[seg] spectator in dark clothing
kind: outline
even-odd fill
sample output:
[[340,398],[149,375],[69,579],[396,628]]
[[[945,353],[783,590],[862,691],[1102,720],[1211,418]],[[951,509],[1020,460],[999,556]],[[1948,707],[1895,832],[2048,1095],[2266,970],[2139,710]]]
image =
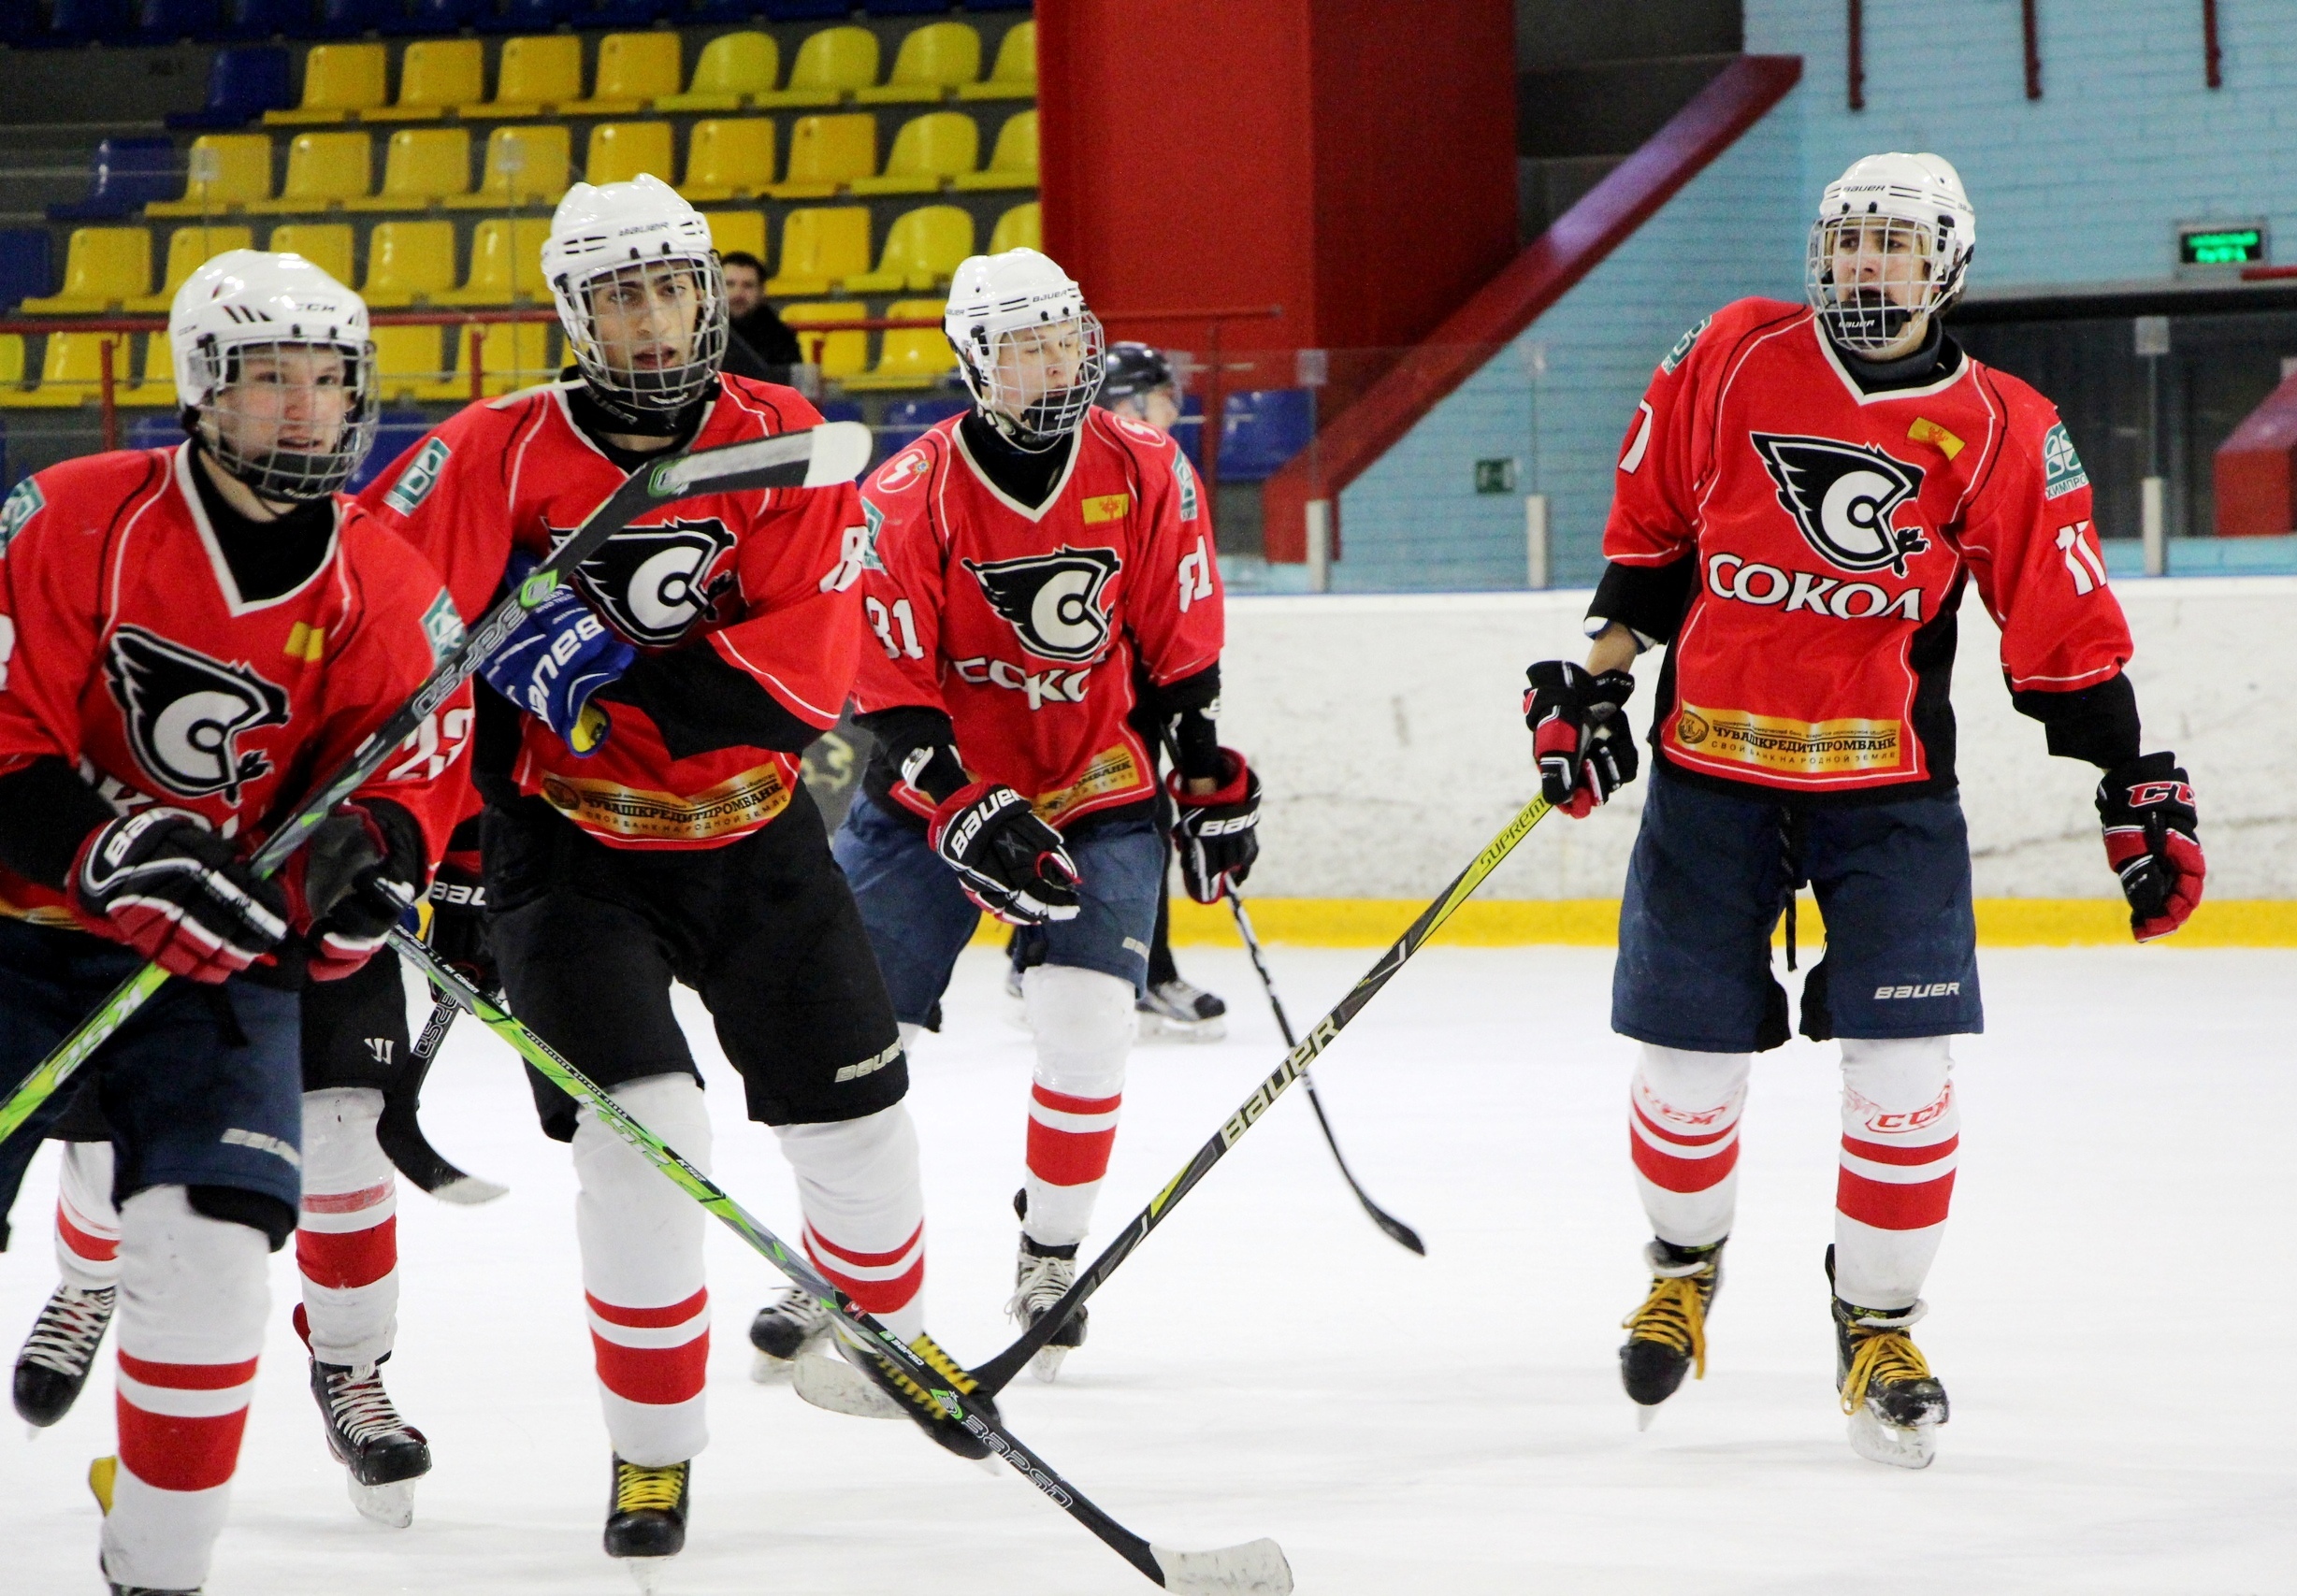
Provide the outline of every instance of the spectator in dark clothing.
[[[731,332],[726,367],[730,371],[780,382],[790,381],[790,369],[803,360],[797,338],[763,297],[764,264],[747,252],[732,252],[720,256]],[[743,360],[744,353],[754,356],[754,360]]]

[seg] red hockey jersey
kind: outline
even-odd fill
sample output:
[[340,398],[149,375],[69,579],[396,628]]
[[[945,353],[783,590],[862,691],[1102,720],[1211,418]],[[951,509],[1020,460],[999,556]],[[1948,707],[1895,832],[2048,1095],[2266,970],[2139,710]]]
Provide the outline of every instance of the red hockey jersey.
[[1030,510],[1003,494],[975,465],[952,417],[888,462],[862,484],[865,541],[849,563],[881,648],[866,652],[855,695],[863,712],[917,705],[946,712],[969,774],[1015,787],[1053,825],[1153,795],[1148,751],[1126,720],[1134,705],[1134,661],[1162,687],[1216,665],[1223,640],[1222,593],[1203,492],[1184,453],[1163,433],[1096,408],[1079,427],[1063,474],[1042,509]]
[[[0,509],[0,774],[50,755],[69,759],[122,813],[153,803],[197,814],[222,834],[254,842],[412,697],[462,635],[462,625],[435,571],[351,500],[339,497],[334,548],[300,587],[272,599],[242,600],[192,481],[189,445],[171,450],[108,453],[63,463],[21,482]],[[463,783],[441,779],[462,753],[472,726],[468,687],[450,699],[359,791],[397,802],[421,823],[435,865],[455,820]],[[0,870],[0,913],[52,925],[79,925],[54,891]]]
[[[755,679],[793,714],[825,730],[838,720],[849,690],[863,639],[859,596],[833,583],[848,534],[861,520],[852,487],[755,490],[688,500],[644,514],[582,566],[574,585],[609,625],[644,652],[703,645]],[[496,599],[513,548],[542,556],[626,481],[626,474],[582,432],[568,410],[569,384],[553,384],[468,407],[431,433],[362,496],[385,523],[400,530],[441,568],[463,614],[473,619]],[[758,830],[787,808],[801,776],[797,755],[739,745],[676,760],[651,718],[633,703],[592,700],[612,716],[612,732],[598,754],[577,758],[542,721],[527,716],[513,776],[522,793],[539,795],[589,835],[615,847],[685,849],[722,846]],[[730,376],[690,447],[711,447],[815,426],[821,417],[801,395],[783,387]]]
[[1960,590],[1971,580],[2001,629],[2001,663],[2014,690],[2073,691],[2110,680],[2132,654],[2126,620],[2106,583],[2085,470],[2055,408],[2025,383],[1964,356],[1929,384],[1864,393],[1803,306],[1753,298],[1733,304],[1688,332],[1658,367],[1626,435],[1604,544],[1609,561],[1649,568],[1693,557],[1692,597],[1669,649],[1653,739],[1667,758],[1688,769],[1792,792],[1844,792],[1950,779],[1953,722],[1946,690]]

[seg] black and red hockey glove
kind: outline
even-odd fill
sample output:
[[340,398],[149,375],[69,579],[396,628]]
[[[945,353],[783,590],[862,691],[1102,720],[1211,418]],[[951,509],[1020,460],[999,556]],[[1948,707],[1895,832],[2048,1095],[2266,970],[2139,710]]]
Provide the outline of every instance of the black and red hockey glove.
[[936,808],[929,825],[928,844],[957,874],[966,895],[984,911],[1011,925],[1033,926],[1074,918],[1080,912],[1076,888],[1081,877],[1058,831],[1036,816],[1025,798],[1010,787],[978,780],[955,792]]
[[1172,839],[1187,891],[1196,902],[1218,903],[1229,887],[1245,880],[1257,856],[1261,784],[1241,754],[1224,747],[1220,750],[1226,776],[1218,791],[1200,795],[1188,793],[1177,770],[1167,777],[1167,790],[1177,809]]
[[1551,805],[1581,819],[1637,777],[1640,758],[1623,711],[1634,690],[1634,677],[1623,669],[1596,675],[1567,661],[1553,660],[1536,663],[1526,670],[1530,687],[1524,698],[1524,713],[1535,739],[1535,755],[1540,770],[1542,795]]
[[[430,913],[424,941],[439,959],[485,995],[500,991],[500,977],[492,951],[485,918],[486,894],[479,849],[451,846],[430,884],[427,898]],[[476,824],[465,823],[469,830],[476,831]]]
[[65,886],[68,904],[92,927],[130,946],[172,975],[219,985],[276,947],[289,935],[289,907],[280,886],[254,876],[230,842],[181,812],[150,810],[99,826],[79,847]]
[[2116,872],[2131,910],[2131,930],[2136,941],[2145,942],[2177,931],[2203,899],[2207,866],[2197,836],[2198,817],[2191,784],[2171,752],[2143,755],[2110,771],[2097,787],[2096,798],[2109,866]]
[[422,896],[427,876],[425,839],[412,815],[386,799],[346,801],[316,827],[310,840],[291,856],[277,879],[285,890],[292,926],[306,945],[310,979],[320,982],[342,979],[361,968],[382,945],[390,930]]

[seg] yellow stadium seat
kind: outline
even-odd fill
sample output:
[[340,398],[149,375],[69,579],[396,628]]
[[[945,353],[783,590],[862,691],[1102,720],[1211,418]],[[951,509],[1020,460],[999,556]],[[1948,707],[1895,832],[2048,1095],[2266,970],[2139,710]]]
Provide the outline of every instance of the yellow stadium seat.
[[1042,249],[1041,208],[1038,202],[1031,201],[1008,209],[1000,216],[993,229],[988,253],[1001,253],[1016,248]]
[[887,319],[931,319],[934,324],[929,327],[886,329],[879,362],[866,372],[843,378],[848,389],[927,388],[940,385],[957,367],[956,354],[940,324],[946,302],[933,299],[897,300],[886,308]]
[[867,113],[800,117],[792,129],[789,157],[784,180],[768,190],[777,199],[828,198],[853,180],[875,174],[876,117]]
[[56,333],[48,336],[38,385],[32,389],[0,392],[0,407],[34,409],[66,408],[95,402],[99,395],[104,348],[108,344],[114,352],[115,399],[128,389],[132,380],[128,366],[128,347],[125,334]]
[[131,314],[166,313],[176,292],[200,265],[227,250],[253,248],[253,229],[242,225],[195,225],[178,227],[170,237],[162,288],[155,294],[132,296],[123,301],[123,309]]
[[765,108],[790,108],[835,106],[852,93],[876,83],[881,50],[875,34],[857,25],[842,25],[816,32],[802,41],[787,84],[782,89],[755,94],[753,104]]
[[150,230],[140,226],[76,228],[70,236],[62,291],[57,295],[25,298],[20,308],[28,314],[93,314],[150,293],[152,273],[152,238]]
[[888,232],[876,271],[845,278],[840,292],[855,295],[925,291],[947,286],[957,266],[974,252],[975,224],[971,213],[958,207],[943,205],[916,208],[898,216]]
[[1036,93],[1035,25],[1032,20],[1013,25],[1002,40],[990,76],[981,82],[959,86],[958,94],[960,100],[989,100],[1009,98],[1033,99]]
[[778,272],[764,286],[764,292],[772,297],[828,294],[835,283],[869,269],[870,213],[866,207],[802,208],[791,211],[784,225]]
[[552,113],[582,99],[582,40],[569,34],[513,37],[505,41],[499,57],[496,94],[491,101],[458,108],[465,118],[525,118]]
[[23,336],[17,334],[0,335],[0,393],[22,390],[25,380],[25,352]]
[[401,58],[399,93],[394,104],[362,111],[362,120],[369,122],[436,120],[453,108],[484,101],[484,46],[478,39],[419,39],[409,44]]
[[447,200],[450,208],[498,208],[536,203],[555,205],[571,184],[570,128],[562,123],[498,128],[489,135],[482,180],[477,192]]
[[[133,387],[115,388],[115,403],[123,407],[178,409],[178,397],[172,365],[172,347],[166,334],[146,335],[140,379]],[[117,374],[123,380],[123,371]]]
[[[538,324],[487,324],[478,338],[481,394],[495,396],[550,381],[558,369],[550,359],[550,325]],[[456,352],[461,364],[456,371],[436,382],[412,388],[412,397],[435,401],[469,400],[472,395],[473,385],[470,366],[473,328],[456,328]]]
[[436,298],[455,287],[455,241],[453,223],[445,221],[392,221],[377,224],[368,237],[367,280],[359,291],[372,308],[403,307]]
[[806,329],[867,319],[867,307],[852,302],[794,303],[780,308],[782,320],[798,332],[800,347],[808,363],[818,365],[823,377],[842,381],[866,371],[868,337],[866,330],[833,331],[823,337],[809,333]]
[[631,115],[643,110],[657,97],[677,93],[681,80],[681,40],[673,31],[609,34],[600,41],[591,97],[560,107],[562,115]]
[[393,325],[374,328],[372,336],[376,346],[377,385],[380,398],[386,402],[414,395],[418,391],[447,381],[449,374],[442,356],[444,328],[437,325]]
[[251,203],[249,210],[267,213],[297,213],[327,210],[368,196],[371,182],[370,137],[365,131],[299,133],[290,139],[285,178],[277,199]]
[[746,252],[764,262],[768,255],[766,218],[762,212],[754,210],[705,212],[703,217],[711,230],[714,250],[721,255],[737,252]]
[[266,246],[270,252],[297,253],[348,286],[354,280],[353,262],[354,243],[352,227],[346,223],[293,223],[275,226]]
[[1011,115],[1001,129],[989,165],[980,172],[955,177],[953,187],[967,191],[1036,187],[1038,183],[1038,133],[1037,111],[1031,109]]
[[761,32],[743,31],[722,36],[704,45],[686,93],[657,96],[654,108],[662,112],[708,112],[737,110],[757,95],[773,93],[779,76],[779,47],[772,36]]
[[961,22],[938,22],[917,27],[903,38],[886,84],[857,90],[854,98],[859,104],[905,104],[939,102],[951,92],[976,81],[981,76],[981,40],[976,29]]
[[244,208],[270,197],[272,168],[271,139],[262,133],[205,135],[194,140],[188,155],[186,193],[182,200],[152,202],[145,207],[147,216],[196,216]]
[[978,129],[972,117],[960,112],[937,111],[913,118],[898,131],[881,176],[854,178],[848,186],[855,194],[929,194],[940,191],[946,180],[975,171],[978,165]]
[[420,210],[468,193],[470,183],[470,133],[464,127],[400,128],[387,140],[383,185],[374,196],[347,203],[347,208],[357,210]]
[[498,306],[517,300],[547,301],[550,293],[542,277],[541,252],[550,228],[547,218],[493,218],[480,222],[474,230],[470,277],[461,286],[432,295],[434,302],[460,306]]
[[354,43],[316,45],[306,55],[301,105],[296,108],[266,110],[263,120],[268,125],[302,125],[337,123],[355,114],[384,106],[387,99],[386,51],[382,44]]
[[771,118],[706,119],[695,123],[690,135],[686,177],[680,192],[690,201],[698,203],[755,195],[766,192],[774,181],[775,127]]
[[664,121],[601,122],[591,129],[585,180],[594,184],[628,180],[647,172],[668,182],[673,176],[672,125]]

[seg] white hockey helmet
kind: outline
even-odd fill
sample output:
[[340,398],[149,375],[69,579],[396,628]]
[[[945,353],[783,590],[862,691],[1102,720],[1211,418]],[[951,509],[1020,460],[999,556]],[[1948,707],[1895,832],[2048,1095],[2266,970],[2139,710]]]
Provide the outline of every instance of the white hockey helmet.
[[[1974,243],[1975,216],[1954,165],[1936,154],[1891,152],[1862,157],[1825,189],[1811,233],[1806,262],[1806,292],[1826,331],[1838,345],[1856,353],[1876,353],[1899,342],[1916,315],[1943,312],[1962,293]],[[1857,280],[1839,280],[1838,262],[1857,260]]]
[[1048,449],[1080,424],[1101,384],[1104,347],[1101,325],[1086,306],[1080,287],[1055,263],[1035,250],[1018,248],[994,255],[975,255],[959,264],[943,318],[946,334],[958,353],[962,379],[982,410],[1018,447],[1036,453]]
[[[173,373],[187,426],[223,467],[266,498],[276,502],[326,499],[347,482],[372,445],[378,418],[368,309],[358,295],[298,254],[235,249],[209,260],[185,280],[171,302],[169,331]],[[312,362],[266,361],[260,414],[242,378],[252,358],[311,350],[332,350],[341,356],[340,367],[316,370]],[[349,393],[339,419],[328,413],[338,402],[311,397],[322,387]],[[290,443],[299,427],[308,443]]]
[[[571,350],[593,395],[611,410],[637,421],[676,413],[714,391],[726,351],[729,321],[722,277],[707,221],[668,184],[650,174],[628,181],[573,185],[557,207],[541,259]],[[599,296],[610,287],[630,298],[624,316],[610,316],[612,338],[601,334]],[[690,302],[692,325],[681,330],[679,306]]]

